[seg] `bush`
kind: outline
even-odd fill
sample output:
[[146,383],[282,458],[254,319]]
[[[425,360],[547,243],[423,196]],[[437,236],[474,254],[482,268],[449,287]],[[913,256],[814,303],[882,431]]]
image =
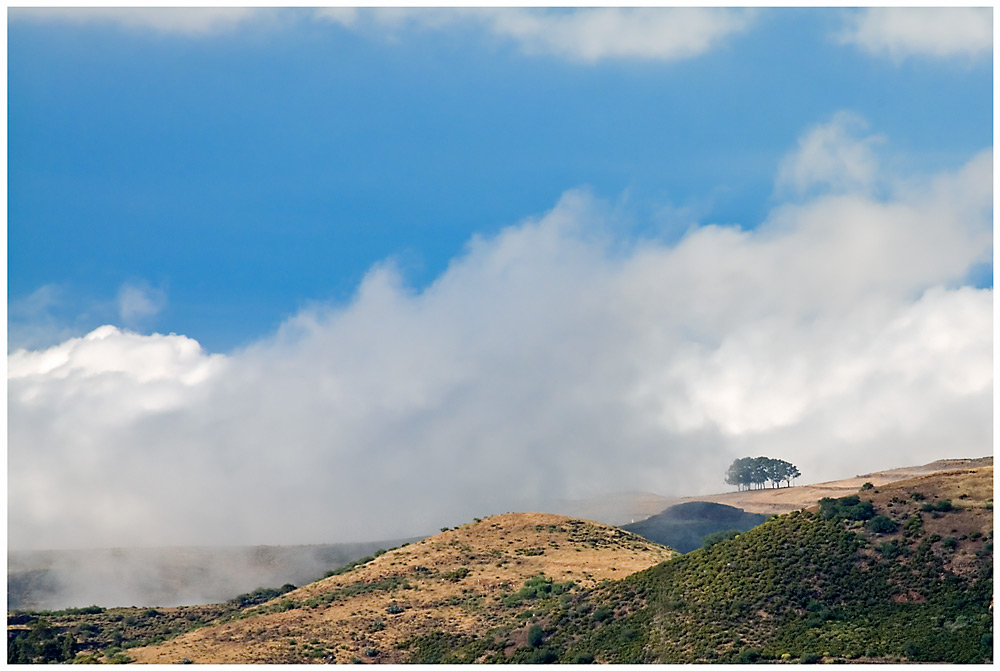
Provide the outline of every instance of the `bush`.
[[718,543],[733,539],[741,533],[738,529],[730,529],[728,530],[720,531],[706,535],[702,540],[702,548],[706,550]]
[[595,610],[593,616],[593,620],[596,622],[603,622],[612,618],[613,614],[612,610],[606,606],[601,606]]
[[387,607],[387,612],[390,614],[399,614],[404,612],[404,608],[394,602]]
[[877,515],[869,520],[866,524],[867,529],[872,532],[877,534],[886,533],[890,533],[896,530],[897,526],[891,519],[884,515]]
[[820,500],[820,515],[823,520],[840,520],[844,519],[858,521],[868,520],[874,516],[874,507],[871,501],[861,501],[857,495],[853,495],[834,499],[827,497]]
[[874,486],[871,482],[866,482],[862,485],[861,490],[864,491],[871,490],[875,487]]
[[528,644],[532,647],[537,647],[543,642],[544,634],[542,627],[536,624],[529,627],[527,638]]
[[530,662],[532,664],[550,664],[558,661],[558,656],[555,651],[547,649],[539,649],[532,656]]

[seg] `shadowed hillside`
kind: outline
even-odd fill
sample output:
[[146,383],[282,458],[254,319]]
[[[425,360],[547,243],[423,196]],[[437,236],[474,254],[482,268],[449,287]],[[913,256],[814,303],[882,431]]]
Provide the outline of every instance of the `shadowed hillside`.
[[746,531],[766,521],[766,516],[761,514],[747,513],[737,508],[710,502],[695,501],[672,506],[658,514],[636,523],[623,526],[622,528],[658,543],[669,546],[681,552],[689,552],[701,546],[706,536],[727,531]]

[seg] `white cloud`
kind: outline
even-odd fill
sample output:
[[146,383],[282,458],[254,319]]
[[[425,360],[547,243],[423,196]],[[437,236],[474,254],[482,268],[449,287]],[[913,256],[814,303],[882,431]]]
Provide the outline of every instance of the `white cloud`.
[[7,10],[11,21],[21,20],[74,23],[79,24],[109,24],[132,30],[143,30],[166,34],[175,34],[194,37],[219,34],[237,29],[268,14],[267,10],[256,8],[218,7],[47,7],[43,8],[12,7]]
[[864,119],[851,112],[839,111],[829,122],[817,125],[799,139],[797,150],[782,160],[776,182],[778,189],[794,193],[800,196],[817,188],[836,192],[861,191],[866,192],[874,188],[876,180],[880,173],[878,160],[873,148],[884,140],[878,136],[860,137],[868,127]]
[[405,30],[444,30],[459,25],[474,26],[498,38],[515,42],[524,53],[554,56],[577,62],[592,63],[607,59],[624,59],[672,61],[696,57],[720,46],[725,39],[748,29],[753,21],[753,11],[713,8],[592,8],[558,9],[523,8],[431,9],[382,8],[360,11],[335,8],[331,10],[318,10],[317,16],[357,30],[372,27],[396,35]]
[[253,25],[287,26],[301,20],[332,22],[354,30],[371,30],[395,39],[410,30],[437,31],[472,28],[500,40],[513,42],[526,54],[553,56],[587,64],[606,59],[624,59],[674,61],[698,56],[720,46],[724,40],[749,28],[753,20],[753,10],[714,8],[588,8],[566,9],[522,8],[372,8],[334,7],[312,9],[211,7],[56,7],[52,8],[10,8],[10,21],[36,21],[114,25],[124,29],[193,37],[210,36],[232,32]]
[[123,324],[132,327],[145,322],[160,313],[166,304],[166,295],[164,291],[144,285],[126,283],[120,288],[117,299],[118,313]]
[[992,7],[912,7],[908,8],[867,8],[853,14],[846,29],[838,36],[839,42],[855,45],[869,53],[899,62],[909,57],[961,58],[975,58],[992,53]]
[[992,291],[960,286],[969,267],[988,258],[992,244],[992,152],[986,151],[955,172],[921,178],[876,177],[886,187],[877,199],[861,182],[834,173],[852,170],[850,161],[833,161],[823,175],[844,188],[778,207],[754,230],[714,226],[697,227],[675,244],[615,239],[615,211],[585,192],[568,191],[548,214],[519,223],[490,238],[475,238],[434,284],[419,293],[407,288],[391,265],[373,267],[349,306],[316,306],[291,318],[274,337],[227,356],[209,355],[184,336],[143,336],[108,327],[49,349],[9,355],[9,543],[13,549],[73,545],[294,543],[408,536],[486,514],[543,505],[543,500],[621,490],[648,490],[666,494],[720,490],[724,469],[734,457],[767,454],[797,463],[808,481],[948,457],[988,455],[992,444]]

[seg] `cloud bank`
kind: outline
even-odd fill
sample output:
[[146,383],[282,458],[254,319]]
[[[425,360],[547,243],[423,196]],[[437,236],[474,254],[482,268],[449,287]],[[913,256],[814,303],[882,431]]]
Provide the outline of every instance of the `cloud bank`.
[[590,63],[608,59],[626,59],[672,61],[699,56],[721,45],[725,39],[748,29],[752,23],[753,11],[712,8],[580,8],[571,10],[531,8],[475,9],[376,9],[364,10],[333,8],[318,11],[318,16],[355,29],[373,28],[397,34],[405,30],[440,30],[462,25],[476,28],[505,41],[512,41],[526,54],[554,56],[577,62]]
[[490,513],[543,507],[548,500],[634,489],[673,494],[720,491],[725,467],[736,457],[763,454],[792,461],[810,482],[945,457],[987,455],[992,446],[992,290],[963,286],[970,267],[992,260],[992,150],[976,155],[957,171],[925,176],[878,175],[878,196],[853,168],[859,144],[877,167],[876,146],[842,115],[810,131],[787,161],[797,199],[779,205],[753,230],[703,224],[675,243],[620,237],[617,210],[585,191],[567,191],[549,212],[513,225],[494,237],[476,237],[433,284],[420,292],[409,288],[390,262],[371,269],[350,303],[304,309],[267,339],[228,355],[210,354],[182,335],[139,335],[109,325],[47,349],[9,354],[9,545],[14,549],[85,546],[314,543],[412,536]]
[[201,37],[229,32],[245,26],[250,22],[275,12],[253,8],[221,7],[16,7],[9,9],[9,19],[18,20],[72,23],[77,24],[114,25],[129,30],[149,31],[160,34],[193,37]]
[[674,61],[700,56],[722,45],[725,39],[752,26],[754,11],[716,8],[587,8],[565,9],[526,8],[366,8],[338,7],[309,9],[219,8],[197,7],[134,8],[116,7],[102,8],[11,8],[10,19],[115,26],[123,29],[192,38],[215,36],[251,26],[279,26],[301,21],[315,21],[397,38],[407,31],[473,30],[516,45],[524,54],[556,57],[587,64],[607,59]]
[[898,8],[867,8],[854,15],[839,39],[842,43],[855,45],[868,53],[900,62],[910,57],[954,58],[977,58],[992,53],[993,36],[992,25],[992,7],[920,7]]

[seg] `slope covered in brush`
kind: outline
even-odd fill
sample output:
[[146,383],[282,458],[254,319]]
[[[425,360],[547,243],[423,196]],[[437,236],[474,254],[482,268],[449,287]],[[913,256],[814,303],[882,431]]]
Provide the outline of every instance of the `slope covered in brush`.
[[487,649],[498,651],[486,660],[536,662],[686,663],[703,661],[816,660],[983,662],[992,659],[992,468],[907,481],[859,496],[826,501],[820,508],[779,517],[739,536],[635,574],[621,582],[554,599],[534,609],[519,631],[493,642],[452,640],[448,649],[442,636],[421,642],[441,660],[462,659],[466,651]]

